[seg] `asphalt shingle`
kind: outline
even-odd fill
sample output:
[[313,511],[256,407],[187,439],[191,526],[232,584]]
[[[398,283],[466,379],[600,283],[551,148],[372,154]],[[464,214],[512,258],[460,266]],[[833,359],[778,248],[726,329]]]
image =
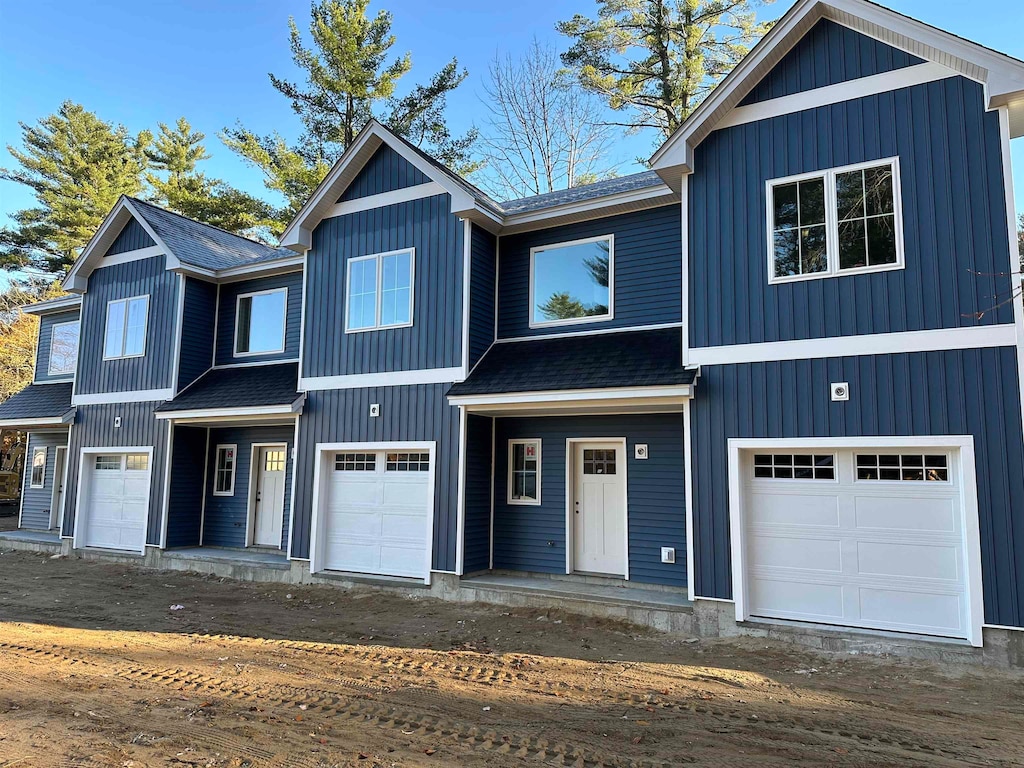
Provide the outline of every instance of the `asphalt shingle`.
[[72,382],[59,382],[61,383],[37,384],[30,385],[0,404],[0,421],[11,421],[19,419],[60,418],[71,409]]
[[500,203],[501,210],[507,215],[515,215],[616,194],[665,185],[658,174],[652,171],[646,171],[590,184]]
[[156,412],[170,412],[228,408],[245,408],[291,404],[297,399],[298,367],[297,362],[256,366],[213,369],[206,373],[173,400],[162,404],[156,408]]

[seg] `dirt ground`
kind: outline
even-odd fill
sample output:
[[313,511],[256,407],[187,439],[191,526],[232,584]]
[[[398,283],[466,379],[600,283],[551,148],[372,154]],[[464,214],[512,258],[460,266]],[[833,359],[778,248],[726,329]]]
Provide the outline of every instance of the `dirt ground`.
[[243,584],[207,577],[8,552],[0,555],[0,766],[310,766],[618,766],[887,766],[1024,765],[1024,675],[975,667],[943,669],[921,663],[814,654],[763,641],[695,641],[562,614],[402,598],[370,590]]

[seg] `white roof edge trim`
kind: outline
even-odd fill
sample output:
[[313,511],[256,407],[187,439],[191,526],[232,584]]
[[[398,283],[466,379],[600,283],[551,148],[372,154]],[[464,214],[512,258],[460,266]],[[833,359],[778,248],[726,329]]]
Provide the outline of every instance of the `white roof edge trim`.
[[21,311],[27,314],[40,315],[63,312],[72,309],[80,307],[82,302],[82,297],[79,295],[70,295],[72,296],[62,297],[58,300],[50,300],[53,302],[40,302],[22,307]]
[[692,170],[692,149],[689,140],[701,131],[697,144],[751,88],[744,88],[753,77],[757,83],[806,33],[820,19],[827,18],[860,33],[930,61],[937,61],[966,76],[984,83],[989,108],[1024,99],[1024,62],[864,0],[799,0],[753,49],[694,111],[683,124],[650,158],[650,167],[658,171],[681,170],[685,173]]
[[446,397],[452,405],[494,405],[520,403],[543,403],[565,401],[588,401],[621,400],[636,398],[688,398],[692,393],[692,384],[681,384],[677,385],[661,385],[564,390],[537,391],[472,395],[450,395]]

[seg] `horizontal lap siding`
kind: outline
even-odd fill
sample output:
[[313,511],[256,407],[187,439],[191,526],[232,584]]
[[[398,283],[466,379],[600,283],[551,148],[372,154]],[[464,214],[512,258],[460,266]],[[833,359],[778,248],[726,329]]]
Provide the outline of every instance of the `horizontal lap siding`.
[[213,358],[214,328],[213,320],[216,314],[218,287],[214,284],[192,278],[186,278],[179,370],[177,386],[180,391],[210,368]]
[[[28,448],[25,458],[25,474],[23,479],[21,516],[20,527],[26,529],[49,530],[53,497],[56,450],[58,446],[68,446],[68,432],[53,433],[49,432],[33,432],[29,434]],[[31,488],[31,475],[33,450],[38,447],[45,447],[47,452],[43,488]]]
[[77,308],[70,311],[44,315],[39,318],[39,325],[35,369],[35,381],[67,381],[74,378],[74,373],[66,374],[50,375],[49,371],[52,331],[54,326],[65,323],[79,321],[80,312]]
[[[1013,306],[998,299],[1009,293],[1007,222],[997,113],[984,111],[981,85],[957,77],[715,131],[695,151],[695,173],[690,177],[689,216],[690,345],[695,347],[959,327],[1013,322]],[[900,157],[906,268],[873,274],[851,275],[774,285],[768,285],[766,202],[766,180],[894,156]]]
[[[292,359],[297,359],[299,355],[303,280],[302,271],[221,285],[217,326],[217,365]],[[250,355],[235,358],[234,353],[237,297],[242,294],[275,289],[284,287],[288,289],[286,315],[285,348],[282,353]]]
[[370,159],[338,200],[340,202],[352,200],[430,182],[429,178],[394,150],[386,145],[382,145]]
[[821,19],[749,93],[739,104],[746,105],[923,63],[922,59],[881,42],[827,19]]
[[[294,426],[246,427],[210,429],[210,450],[208,464],[206,509],[203,530],[203,546],[245,547],[249,512],[250,481],[252,476],[253,443],[286,443],[285,503],[281,541],[282,548],[287,545],[293,466],[291,450],[294,444]],[[216,446],[225,444],[237,445],[237,461],[233,496],[213,496],[216,461]]]
[[471,269],[469,341],[469,363],[470,369],[479,361],[494,340],[495,320],[494,309],[496,265],[496,238],[485,230],[475,225],[472,227],[471,246]]
[[490,546],[492,428],[493,420],[485,416],[468,415],[467,420],[464,531],[464,573],[471,573],[489,568]]
[[176,426],[171,440],[173,445],[168,500],[167,548],[199,546],[202,520],[204,457],[207,433],[205,428],[198,427]]
[[[451,213],[449,195],[440,195],[323,220],[314,231],[312,248],[307,255],[309,305],[317,311],[307,312],[302,376],[327,376],[455,367],[461,365],[462,313],[463,227]],[[414,323],[411,327],[345,334],[346,262],[351,258],[402,249],[415,247]]]
[[[971,435],[975,440],[986,622],[1014,626],[1024,625],[1024,476],[1018,377],[1014,347],[716,366],[704,366],[692,408],[694,453],[694,530],[697,595],[730,599],[732,593],[729,532],[727,445],[728,438]],[[851,399],[847,402],[831,402],[829,383],[849,381]]]
[[[498,338],[542,335],[550,333],[681,322],[681,227],[679,206],[673,205],[504,237],[500,239],[498,318]],[[529,321],[530,248],[609,234],[614,234],[614,318],[609,321],[592,322],[576,326],[530,329]]]
[[[316,448],[317,443],[345,442],[436,441],[433,569],[455,571],[457,538],[459,417],[457,408],[448,405],[445,394],[450,384],[436,384],[309,392],[301,418],[297,465],[299,474],[296,487],[295,519],[291,553],[293,557],[308,558]],[[381,404],[381,416],[374,418],[369,417],[369,406],[374,403]]]
[[[626,438],[629,557],[630,580],[686,587],[686,521],[682,414],[648,415],[507,418],[497,420],[495,475],[494,568],[564,574],[566,561],[566,438]],[[542,439],[541,506],[507,504],[508,468],[508,439]],[[676,564],[660,563],[661,547],[676,548]],[[648,444],[649,459],[634,459],[636,443]]]
[[114,255],[144,248],[155,246],[155,242],[137,220],[132,218],[125,226],[105,255]]
[[[83,298],[81,336],[76,387],[77,395],[168,388],[174,384],[172,375],[177,316],[178,275],[165,269],[164,255],[96,269],[90,276],[88,290]],[[108,301],[149,295],[145,356],[103,361],[104,335]]]
[[[94,447],[111,448],[112,452],[131,452],[132,448],[152,446],[149,522],[146,541],[148,545],[159,546],[162,530],[162,515],[168,429],[168,422],[155,420],[154,409],[160,402],[144,402],[78,406],[76,419],[72,429],[68,476],[63,534],[69,536],[73,535],[82,448]],[[118,415],[122,419],[120,428],[114,428],[115,419]]]

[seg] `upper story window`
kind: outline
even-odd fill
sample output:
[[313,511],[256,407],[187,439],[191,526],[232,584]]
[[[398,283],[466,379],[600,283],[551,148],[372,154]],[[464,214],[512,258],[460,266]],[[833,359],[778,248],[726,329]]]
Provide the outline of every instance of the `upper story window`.
[[413,284],[415,249],[406,249],[397,251],[349,259],[346,302],[346,332],[354,332],[385,328],[407,327],[413,325]]
[[107,308],[103,359],[107,360],[112,359],[143,356],[145,352],[149,296],[140,296],[108,302]]
[[279,288],[270,290],[241,294],[237,298],[236,311],[234,356],[239,357],[261,354],[281,353],[285,350],[286,320],[288,288]]
[[775,283],[900,268],[904,266],[898,158],[768,181],[769,283]]
[[532,248],[530,254],[531,261],[530,284],[530,327],[566,325],[612,319],[613,314],[614,256],[614,235],[598,237]]
[[54,375],[71,374],[75,372],[76,366],[80,332],[80,324],[78,320],[64,323],[54,324],[51,329],[50,348],[48,367],[48,375]]

